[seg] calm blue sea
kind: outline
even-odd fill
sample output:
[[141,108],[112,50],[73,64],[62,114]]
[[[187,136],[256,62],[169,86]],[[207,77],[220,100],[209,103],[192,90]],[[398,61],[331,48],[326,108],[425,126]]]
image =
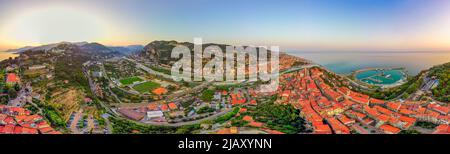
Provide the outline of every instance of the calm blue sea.
[[422,70],[427,69],[433,66],[445,63],[450,62],[450,52],[307,52],[291,51],[286,53],[304,58],[311,60],[316,63],[320,64],[337,73],[343,74],[347,74],[359,69],[371,67],[404,67],[409,75],[414,75],[418,74]]

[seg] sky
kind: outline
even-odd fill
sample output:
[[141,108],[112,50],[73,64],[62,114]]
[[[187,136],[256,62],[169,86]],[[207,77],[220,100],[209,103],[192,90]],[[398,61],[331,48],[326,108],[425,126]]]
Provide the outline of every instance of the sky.
[[28,46],[32,46],[65,41],[77,42],[81,41],[98,42],[107,45],[116,45],[147,44],[155,40],[172,40],[193,42],[194,37],[202,37],[204,42],[224,43],[234,45],[279,46],[283,50],[314,51],[416,51],[450,51],[450,1],[444,0],[290,0],[139,0],[79,0],[75,1],[49,0],[0,0],[0,50]]

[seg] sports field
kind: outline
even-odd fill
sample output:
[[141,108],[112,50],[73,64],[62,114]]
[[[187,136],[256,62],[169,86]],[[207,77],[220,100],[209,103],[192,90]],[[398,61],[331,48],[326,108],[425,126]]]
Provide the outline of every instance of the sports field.
[[136,76],[132,76],[134,77],[125,78],[120,80],[120,83],[124,85],[129,85],[135,83],[133,82],[138,82],[143,81],[142,79]]
[[149,93],[150,91],[151,90],[152,90],[161,86],[160,84],[155,82],[149,81],[142,83],[135,86],[132,88],[141,93]]

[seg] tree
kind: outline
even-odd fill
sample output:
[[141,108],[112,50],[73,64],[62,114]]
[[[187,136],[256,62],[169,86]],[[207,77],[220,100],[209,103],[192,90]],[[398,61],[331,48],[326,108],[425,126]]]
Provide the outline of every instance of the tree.
[[10,98],[16,98],[17,96],[17,90],[14,88],[8,88],[8,94]]
[[252,112],[251,114],[255,119],[257,121],[264,122],[272,129],[278,130],[290,134],[295,134],[301,132],[306,132],[305,124],[305,120],[299,116],[300,111],[296,109],[291,105],[282,105],[274,104],[272,100],[271,102],[263,103],[257,107],[256,112]]
[[214,96],[214,91],[212,90],[208,90],[210,89],[203,91],[201,98],[203,101],[207,101],[208,102],[212,101],[212,100]]
[[416,130],[410,129],[408,130],[403,130],[398,134],[422,134]]

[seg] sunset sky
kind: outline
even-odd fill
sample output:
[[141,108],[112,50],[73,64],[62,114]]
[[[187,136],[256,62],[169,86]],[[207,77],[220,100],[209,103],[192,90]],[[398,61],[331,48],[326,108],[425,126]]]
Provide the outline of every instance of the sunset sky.
[[0,51],[6,49],[67,41],[75,42],[80,41],[99,42],[107,45],[123,45],[140,44],[144,45],[155,40],[167,40],[188,41],[192,42],[194,37],[202,37],[205,42],[212,42],[239,45],[277,45],[286,50],[337,51],[345,50],[366,51],[385,51],[410,50],[437,51],[450,50],[450,1],[446,0],[290,0],[177,0],[88,0],[66,1],[44,0],[0,0]]

